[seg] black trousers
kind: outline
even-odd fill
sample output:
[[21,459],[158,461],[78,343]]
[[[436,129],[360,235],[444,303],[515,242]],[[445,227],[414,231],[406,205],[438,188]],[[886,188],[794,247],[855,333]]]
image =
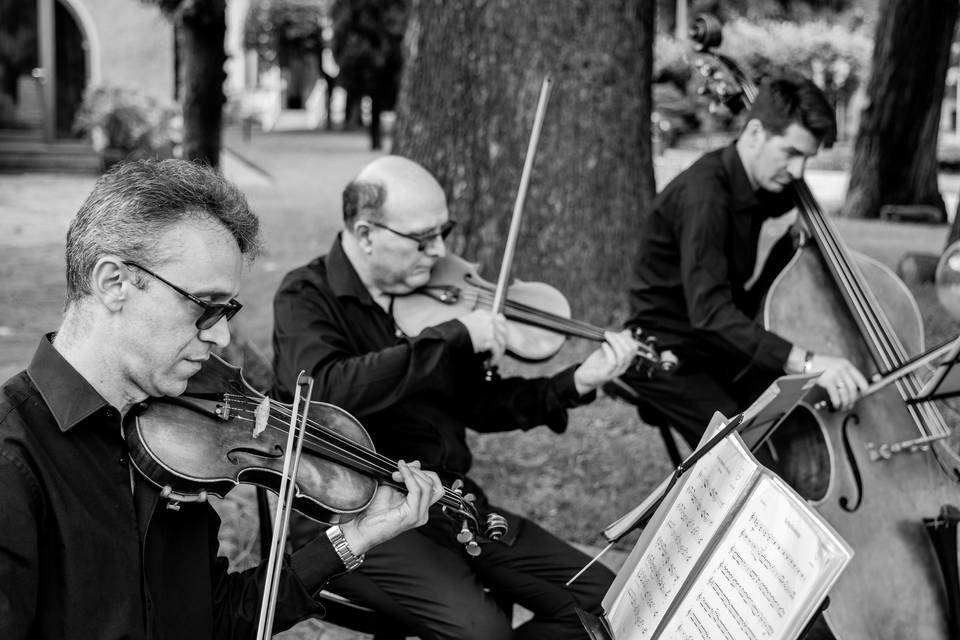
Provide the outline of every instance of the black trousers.
[[[404,533],[368,552],[363,565],[357,570],[337,578],[328,585],[328,589],[390,616],[419,635],[422,640],[582,639],[588,637],[574,610],[575,605],[596,615],[601,612],[601,602],[613,579],[613,574],[597,562],[569,587],[563,585],[589,561],[589,557],[529,520],[493,507],[491,509],[507,517],[517,534],[510,544],[495,542],[482,545],[482,554],[476,558],[468,556],[456,541],[443,543],[419,529]],[[514,630],[508,613],[498,601],[511,602],[531,611],[534,617]]]
[[677,370],[668,374],[654,372],[651,378],[646,373],[630,370],[619,379],[637,393],[636,402],[641,417],[648,423],[658,426],[665,423],[679,432],[691,447],[696,446],[715,412],[731,417],[743,410],[775,379],[775,375],[759,375],[736,382],[730,377],[721,377],[716,374],[682,364]]

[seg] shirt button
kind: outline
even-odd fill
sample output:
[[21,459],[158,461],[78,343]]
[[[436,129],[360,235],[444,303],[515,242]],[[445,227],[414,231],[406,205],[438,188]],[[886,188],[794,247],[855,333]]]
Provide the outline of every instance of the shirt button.
[[122,466],[126,466],[127,462],[127,458],[124,456],[120,456],[118,460],[118,464]]

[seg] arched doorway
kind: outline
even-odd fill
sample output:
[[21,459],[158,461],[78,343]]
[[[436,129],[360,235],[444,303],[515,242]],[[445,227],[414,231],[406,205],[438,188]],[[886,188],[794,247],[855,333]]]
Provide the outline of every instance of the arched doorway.
[[72,129],[74,119],[88,81],[87,62],[87,41],[72,13],[62,2],[56,2],[54,19],[55,39],[55,128],[57,137],[74,137]]
[[61,138],[72,137],[72,124],[90,76],[89,41],[83,24],[77,19],[76,4],[79,0],[0,0],[0,73],[0,130],[29,137]]
[[12,0],[0,0],[0,42],[5,43],[0,48],[0,128],[20,130],[38,129],[42,127],[44,111],[42,105],[42,95],[39,84],[33,76],[32,71],[39,66],[39,50],[37,5],[34,1]]

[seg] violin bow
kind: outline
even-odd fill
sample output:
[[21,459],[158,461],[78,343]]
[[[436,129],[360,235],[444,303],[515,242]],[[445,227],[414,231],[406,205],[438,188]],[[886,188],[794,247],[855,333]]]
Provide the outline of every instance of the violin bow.
[[[548,73],[543,79],[531,135],[529,140],[518,190],[514,206],[500,270],[494,294],[491,310],[494,314],[502,313],[506,300],[506,292],[509,282],[515,250],[519,235],[523,208],[525,201],[534,159],[552,86],[552,78]],[[493,368],[487,365],[487,380],[492,379]]]
[[[285,455],[272,534],[272,548],[269,556],[262,599],[256,640],[267,640],[271,638],[283,557],[296,488],[296,481],[302,450],[303,439],[306,429],[314,379],[301,370],[296,384],[297,390],[292,408]],[[302,414],[298,414],[301,397],[304,387],[306,400]]]

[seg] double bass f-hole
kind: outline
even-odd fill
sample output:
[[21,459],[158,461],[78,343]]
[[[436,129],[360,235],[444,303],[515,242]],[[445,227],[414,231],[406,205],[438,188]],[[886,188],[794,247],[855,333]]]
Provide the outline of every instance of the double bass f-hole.
[[856,426],[860,424],[859,418],[855,413],[851,413],[844,420],[841,429],[841,436],[844,448],[844,452],[852,475],[856,491],[855,503],[851,504],[850,499],[846,496],[839,496],[838,503],[840,508],[849,513],[853,513],[859,508],[863,498],[864,491],[861,473],[850,440],[849,429],[851,425]]

